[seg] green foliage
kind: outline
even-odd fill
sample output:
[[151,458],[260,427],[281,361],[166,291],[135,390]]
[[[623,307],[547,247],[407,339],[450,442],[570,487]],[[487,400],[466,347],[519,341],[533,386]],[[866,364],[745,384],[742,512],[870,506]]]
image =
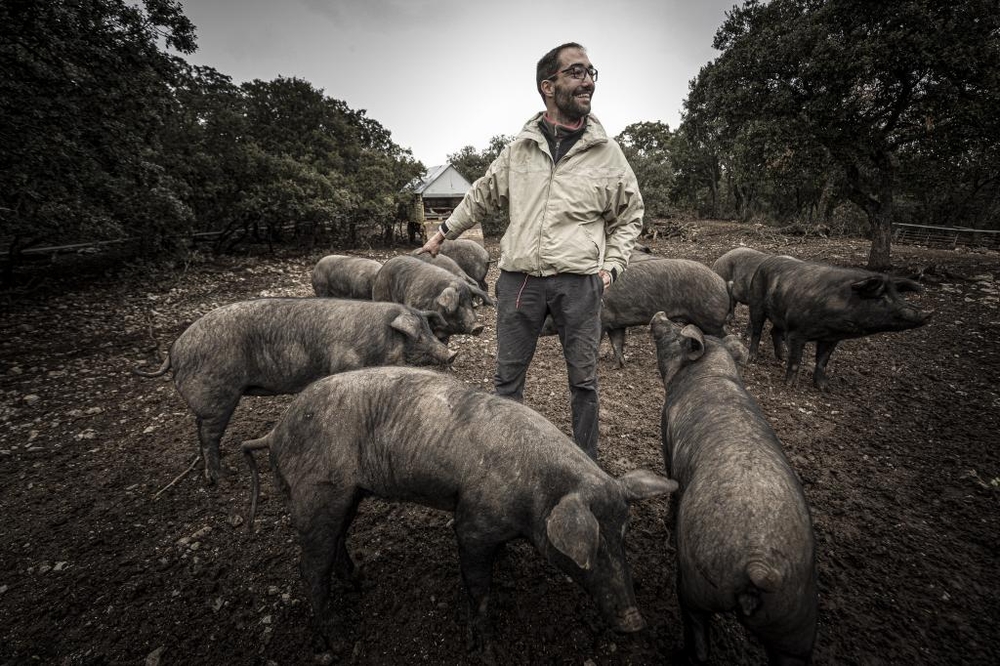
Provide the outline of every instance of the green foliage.
[[616,137],[636,175],[645,208],[644,225],[648,225],[655,218],[669,217],[672,212],[670,197],[674,179],[674,169],[671,150],[673,136],[668,125],[658,122],[642,122],[629,125]]
[[477,151],[473,146],[465,146],[456,153],[447,156],[447,161],[467,180],[472,183],[483,176],[489,166],[500,154],[505,146],[513,141],[514,137],[505,135],[496,135],[490,139],[489,145],[481,151]]
[[170,86],[179,69],[179,61],[158,49],[159,40],[184,53],[194,50],[193,25],[181,14],[179,4],[165,0],[146,0],[137,6],[114,0],[39,2],[12,0],[0,4],[0,148],[0,240],[14,251],[38,244],[111,239],[138,233],[155,246],[165,228],[185,226],[191,215],[174,191],[174,183],[157,164],[158,132],[173,103]]
[[[516,137],[504,135],[496,135],[490,139],[489,145],[481,151],[477,151],[473,146],[465,146],[456,153],[447,156],[447,160],[468,182],[473,183],[485,174],[488,167],[493,163],[503,150]],[[509,213],[505,210],[494,215],[487,219],[482,221],[481,225],[485,236],[497,237],[503,234],[509,224]]]
[[[751,0],[732,10],[714,40],[722,55],[700,71],[689,96],[683,134],[700,139],[706,154],[717,157],[741,218],[761,208],[779,216],[819,209],[831,210],[845,196],[866,212],[874,235],[869,265],[877,269],[889,265],[889,231],[895,197],[908,188],[899,176],[908,164],[941,165],[941,175],[970,162],[980,166],[964,172],[960,179],[983,180],[982,169],[1000,137],[996,108],[1000,97],[1000,16],[988,0],[962,0],[945,4],[931,0],[896,0],[874,4],[861,0]],[[783,204],[795,195],[796,206]]]
[[194,28],[173,0],[145,0],[136,6],[120,0],[59,0],[43,3],[12,0],[0,4],[0,166],[0,242],[13,258],[28,247],[131,238],[140,253],[160,252],[165,247],[180,249],[191,231],[221,233],[216,247],[225,249],[249,238],[270,242],[328,236],[333,243],[356,244],[365,233],[392,243],[396,204],[404,185],[424,170],[380,123],[298,79],[257,80],[236,87],[229,77],[209,67],[194,67],[163,49],[190,54],[195,48]]

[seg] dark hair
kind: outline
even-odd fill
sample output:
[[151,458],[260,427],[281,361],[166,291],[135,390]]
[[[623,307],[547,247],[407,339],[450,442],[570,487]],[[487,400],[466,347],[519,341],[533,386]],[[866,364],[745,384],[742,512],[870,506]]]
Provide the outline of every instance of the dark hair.
[[558,73],[560,64],[559,57],[562,50],[573,48],[585,51],[586,49],[578,43],[572,42],[568,42],[554,48],[544,55],[538,62],[536,68],[536,87],[540,95],[544,98],[541,88],[541,82],[551,78]]

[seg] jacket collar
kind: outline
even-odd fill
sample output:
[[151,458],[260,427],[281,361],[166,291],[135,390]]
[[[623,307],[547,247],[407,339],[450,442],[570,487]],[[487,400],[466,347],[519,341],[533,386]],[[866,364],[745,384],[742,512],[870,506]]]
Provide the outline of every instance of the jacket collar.
[[[608,138],[603,126],[595,115],[589,114],[587,118],[586,127],[582,135],[575,146],[571,149],[571,153],[588,149],[596,145],[606,143]],[[544,112],[538,112],[527,121],[516,139],[530,139],[539,144],[542,149],[548,152],[548,142],[537,125],[544,115]]]

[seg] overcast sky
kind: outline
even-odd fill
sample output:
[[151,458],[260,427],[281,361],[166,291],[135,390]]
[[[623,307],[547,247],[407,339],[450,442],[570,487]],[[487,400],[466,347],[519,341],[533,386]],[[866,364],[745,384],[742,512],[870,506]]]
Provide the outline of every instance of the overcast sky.
[[447,156],[468,145],[482,151],[495,135],[514,135],[532,114],[544,107],[533,82],[536,62],[551,48],[569,40],[583,44],[599,73],[592,110],[613,137],[634,122],[661,121],[676,129],[689,83],[703,64],[719,55],[711,46],[715,32],[737,0],[573,0],[564,3],[539,0],[349,0],[182,0],[184,14],[196,25],[198,50],[186,59],[195,64],[212,66],[238,83],[255,79],[271,80],[279,76],[301,78],[385,126],[396,143],[412,150],[414,157],[429,167],[444,163]]

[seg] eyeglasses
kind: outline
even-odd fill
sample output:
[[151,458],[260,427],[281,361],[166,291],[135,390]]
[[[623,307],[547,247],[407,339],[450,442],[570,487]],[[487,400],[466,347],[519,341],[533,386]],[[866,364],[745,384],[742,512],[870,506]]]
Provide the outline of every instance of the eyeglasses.
[[598,77],[598,70],[592,66],[585,67],[580,64],[575,64],[565,69],[561,70],[547,79],[550,80],[557,78],[558,74],[566,74],[574,79],[583,80],[588,73],[596,84]]

